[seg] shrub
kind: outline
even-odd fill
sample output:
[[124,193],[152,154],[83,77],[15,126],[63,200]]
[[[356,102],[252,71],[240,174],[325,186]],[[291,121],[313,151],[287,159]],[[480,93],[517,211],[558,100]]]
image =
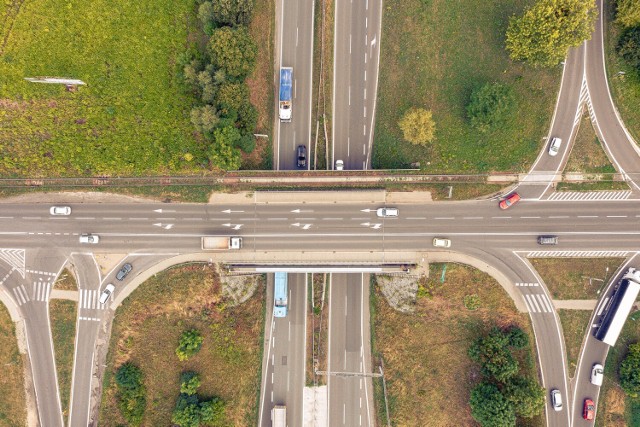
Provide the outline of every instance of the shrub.
[[215,128],[217,126],[220,119],[216,110],[212,105],[206,105],[199,107],[194,107],[191,111],[190,115],[191,123],[195,126],[196,130],[202,133],[211,133]]
[[177,356],[178,356],[179,360],[184,361],[188,359],[199,351],[204,340],[199,331],[192,329],[193,330],[188,330],[183,333],[180,339],[179,344],[175,351]]
[[120,366],[115,375],[117,388],[118,388],[117,394],[118,406],[122,415],[128,422],[131,426],[140,426],[143,420],[146,401],[146,391],[142,382],[142,374],[139,368],[131,363],[128,362]]
[[632,27],[640,25],[640,0],[617,0],[616,17],[616,22],[623,27]]
[[512,89],[508,86],[496,83],[492,84],[488,83],[472,92],[470,101],[467,107],[467,113],[471,123],[474,127],[484,132],[500,124],[504,123],[509,115],[513,112],[515,101]]
[[628,353],[622,361],[619,368],[620,385],[627,395],[634,398],[640,397],[640,343],[630,344],[628,349]]
[[517,349],[522,349],[529,345],[529,336],[520,328],[516,326],[512,326],[508,331],[508,337],[509,345]]
[[224,70],[227,75],[233,78],[242,79],[249,75],[254,68],[256,60],[257,48],[246,27],[239,27],[234,29],[227,27],[223,27],[214,30],[208,45],[211,61],[215,68]]
[[513,378],[506,383],[503,392],[504,396],[511,402],[517,415],[522,417],[531,418],[540,414],[543,412],[545,403],[545,389],[539,386],[536,381],[529,378],[517,376]]
[[516,419],[513,405],[505,398],[496,385],[482,381],[471,390],[470,401],[471,411],[472,417],[484,427],[510,427],[515,426]]
[[412,108],[407,111],[399,122],[399,126],[403,133],[405,140],[415,145],[426,145],[434,139],[435,133],[435,123],[432,117],[432,111],[421,108]]
[[180,393],[191,396],[196,394],[199,387],[200,387],[201,383],[199,376],[196,372],[186,372],[182,374],[181,379]]
[[625,62],[639,72],[640,72],[640,24],[638,26],[628,29],[621,35],[616,48],[617,53],[623,58]]
[[481,373],[487,377],[494,378],[502,383],[517,374],[519,367],[517,360],[514,358],[508,346],[509,345],[508,336],[498,328],[493,328],[488,335],[478,338],[471,346],[469,350],[469,355],[471,359],[481,364]]

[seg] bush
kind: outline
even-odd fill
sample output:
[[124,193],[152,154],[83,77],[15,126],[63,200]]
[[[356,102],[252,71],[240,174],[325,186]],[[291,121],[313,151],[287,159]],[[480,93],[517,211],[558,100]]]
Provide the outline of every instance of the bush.
[[543,412],[545,403],[545,389],[539,386],[536,381],[529,378],[517,376],[508,381],[503,390],[504,395],[512,404],[517,415],[523,417],[530,418],[539,415]]
[[117,394],[118,406],[122,415],[128,422],[131,426],[138,426],[142,424],[146,402],[146,391],[142,382],[142,374],[139,368],[131,363],[128,362],[120,366],[115,375],[117,388],[118,388]]
[[196,372],[184,372],[181,377],[181,382],[180,393],[184,394],[189,396],[197,394],[197,389],[200,387],[201,383],[199,376]]
[[616,49],[617,53],[623,58],[625,62],[639,72],[640,72],[640,24],[623,32],[618,41]]
[[198,132],[205,133],[211,133],[215,128],[218,124],[220,119],[216,110],[212,105],[206,105],[199,107],[194,107],[191,111],[190,116],[191,122],[194,126]]
[[471,123],[474,127],[484,132],[500,124],[504,123],[514,110],[515,101],[512,89],[508,86],[496,83],[492,84],[488,83],[472,92],[470,101],[467,107],[467,113]]
[[519,369],[518,362],[513,356],[509,348],[509,342],[507,334],[503,333],[499,328],[493,328],[488,335],[478,338],[471,346],[469,350],[469,355],[471,359],[481,364],[481,370],[482,374],[490,378],[494,378],[500,382],[504,382],[516,375]]
[[224,70],[227,75],[231,77],[239,80],[243,79],[251,73],[255,66],[257,52],[257,48],[246,27],[239,27],[234,29],[227,27],[223,27],[214,30],[208,45],[212,64],[215,68]]
[[619,368],[620,385],[627,395],[634,398],[640,397],[640,343],[630,344],[628,349],[628,353],[622,361]]
[[508,401],[494,384],[483,382],[475,386],[471,391],[470,400],[471,411],[472,417],[484,427],[510,427],[515,426],[516,421],[515,412],[512,404]]
[[529,337],[523,330],[516,326],[512,326],[508,331],[508,337],[509,345],[517,349],[522,349],[528,346],[529,342]]
[[177,356],[178,356],[179,360],[184,361],[188,359],[199,351],[204,340],[199,331],[194,329],[185,331],[182,335],[178,346],[175,351]]
[[421,108],[412,108],[407,111],[399,122],[399,126],[403,133],[404,139],[415,145],[426,145],[434,139],[435,133],[435,123],[432,117],[432,111]]

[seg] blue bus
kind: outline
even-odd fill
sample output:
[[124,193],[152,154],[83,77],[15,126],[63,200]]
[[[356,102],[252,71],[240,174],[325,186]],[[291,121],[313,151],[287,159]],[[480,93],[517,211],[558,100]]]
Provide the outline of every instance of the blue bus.
[[288,284],[287,280],[288,276],[286,272],[276,272],[275,275],[274,298],[274,312],[273,310],[274,317],[286,317],[287,313],[288,305]]

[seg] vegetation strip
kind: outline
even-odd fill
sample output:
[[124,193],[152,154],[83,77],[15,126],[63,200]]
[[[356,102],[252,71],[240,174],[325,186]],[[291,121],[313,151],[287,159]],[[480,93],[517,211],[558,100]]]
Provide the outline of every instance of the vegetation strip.
[[61,404],[65,423],[69,415],[70,396],[71,392],[75,349],[75,341],[77,317],[77,303],[73,301],[61,300],[52,299],[49,303],[49,311],[57,374],[59,386]]

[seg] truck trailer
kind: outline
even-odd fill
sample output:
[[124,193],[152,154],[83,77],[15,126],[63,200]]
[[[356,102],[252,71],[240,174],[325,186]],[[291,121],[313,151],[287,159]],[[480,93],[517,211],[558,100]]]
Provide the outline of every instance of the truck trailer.
[[203,250],[237,250],[242,248],[242,238],[237,236],[225,237],[221,237],[205,236],[201,238],[201,245]]
[[279,102],[279,117],[281,122],[291,122],[292,112],[292,80],[293,68],[289,67],[283,67],[280,71],[280,79]]
[[286,407],[283,405],[276,405],[272,410],[272,427],[286,427]]

